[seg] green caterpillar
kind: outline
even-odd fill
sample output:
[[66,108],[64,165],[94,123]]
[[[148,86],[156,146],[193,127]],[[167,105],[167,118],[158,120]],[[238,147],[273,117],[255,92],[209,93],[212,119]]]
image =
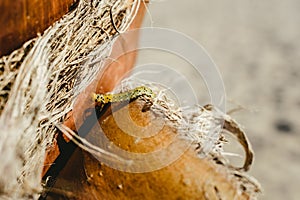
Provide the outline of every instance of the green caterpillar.
[[144,86],[140,86],[136,88],[135,89],[120,93],[116,94],[106,93],[108,94],[99,94],[93,93],[92,96],[93,101],[94,101],[97,103],[107,104],[108,103],[119,102],[136,99],[137,98],[144,95],[149,97],[151,98],[155,98],[156,95],[153,92],[150,88]]

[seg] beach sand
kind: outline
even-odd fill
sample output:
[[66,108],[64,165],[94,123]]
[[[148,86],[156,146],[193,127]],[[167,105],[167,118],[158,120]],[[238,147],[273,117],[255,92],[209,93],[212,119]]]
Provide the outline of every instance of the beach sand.
[[194,0],[186,1],[172,0],[158,1],[152,0],[149,7],[152,18],[152,23],[149,15],[146,16],[144,26],[151,26],[169,28],[179,31],[191,37],[204,47],[217,65],[222,76],[226,90],[227,110],[240,106],[244,108],[231,115],[243,126],[252,144],[255,154],[255,161],[249,172],[262,184],[263,192],[259,199],[270,200],[280,200],[284,199],[295,200],[300,198],[299,184],[300,180],[300,122],[299,117],[300,111],[300,13],[300,2],[296,0],[288,0],[284,1],[276,0],[256,1],[244,0],[212,1]]

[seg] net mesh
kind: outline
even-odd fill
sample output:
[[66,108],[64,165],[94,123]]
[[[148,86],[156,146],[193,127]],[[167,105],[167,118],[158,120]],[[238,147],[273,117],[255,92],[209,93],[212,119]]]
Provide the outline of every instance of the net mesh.
[[[141,1],[137,0],[108,0],[98,1],[81,1],[75,10],[69,13],[38,37],[24,44],[22,48],[5,57],[0,58],[0,126],[2,130],[0,136],[0,155],[1,159],[0,172],[0,195],[3,199],[38,198],[38,193],[41,189],[40,182],[46,147],[51,144],[56,129],[52,124],[62,121],[71,108],[76,96],[92,79],[93,75],[103,67],[103,60],[109,55],[114,36],[121,32],[126,31],[136,14]],[[80,81],[76,81],[79,77]]]
[[[90,0],[80,1],[76,9],[69,13],[38,37],[25,43],[22,48],[5,57],[0,58],[0,127],[2,128],[0,136],[0,156],[1,160],[0,171],[0,199],[37,199],[41,190],[41,175],[46,149],[51,144],[57,129],[53,124],[59,124],[71,110],[76,97],[92,80],[95,74],[104,67],[105,59],[110,55],[115,36],[120,32],[126,31],[134,18],[142,1],[138,0]],[[216,135],[218,143],[207,143],[207,135],[205,131],[208,127],[220,125],[219,120],[224,118],[200,107],[196,115],[191,113],[195,127],[188,127],[183,135],[184,138],[192,141],[202,147],[201,152],[207,154],[211,152],[219,153],[222,149],[219,139],[220,135]],[[170,121],[174,121],[180,125],[171,125],[182,129],[181,118],[167,106],[168,101],[162,101],[158,103],[156,101],[153,108],[166,115]],[[253,182],[252,186],[257,186]],[[206,146],[208,150],[203,149]]]

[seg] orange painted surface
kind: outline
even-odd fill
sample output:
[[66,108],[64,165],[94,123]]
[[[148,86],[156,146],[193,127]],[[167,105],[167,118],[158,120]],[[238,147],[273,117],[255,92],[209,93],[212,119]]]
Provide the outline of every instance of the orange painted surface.
[[14,50],[20,48],[24,42],[36,37],[38,33],[41,33],[45,30],[57,20],[59,19],[76,5],[74,0],[14,0],[16,1],[8,0],[0,0],[0,57],[4,55],[8,55]]

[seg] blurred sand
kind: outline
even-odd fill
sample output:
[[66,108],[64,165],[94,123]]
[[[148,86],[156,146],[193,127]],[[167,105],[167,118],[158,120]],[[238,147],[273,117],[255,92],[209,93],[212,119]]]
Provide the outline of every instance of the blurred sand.
[[[186,1],[174,0],[157,1],[153,0],[150,6],[150,10],[153,20],[153,26],[175,29],[188,35],[204,46],[218,66],[224,80],[227,96],[227,109],[241,105],[247,108],[231,115],[244,126],[255,152],[255,162],[250,171],[262,184],[265,193],[259,198],[264,200],[300,199],[300,146],[300,122],[299,118],[300,104],[300,68],[299,64],[300,52],[300,1],[296,0],[269,0],[261,1],[241,0],[215,1],[193,0]],[[144,24],[146,26],[151,26],[149,14]]]

